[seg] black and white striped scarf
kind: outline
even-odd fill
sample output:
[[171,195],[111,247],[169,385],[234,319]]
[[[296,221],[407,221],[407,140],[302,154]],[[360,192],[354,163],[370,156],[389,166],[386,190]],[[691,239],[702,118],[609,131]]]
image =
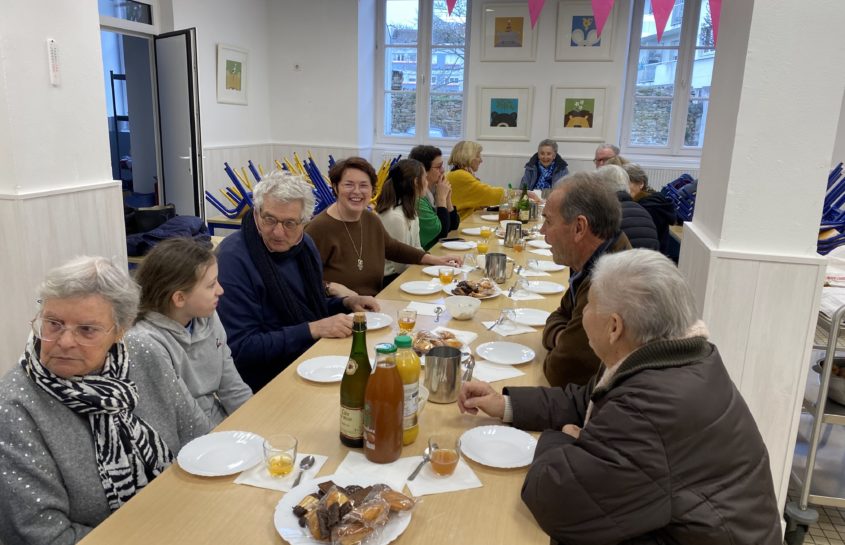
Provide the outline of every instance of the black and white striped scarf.
[[42,389],[78,415],[87,416],[94,438],[98,469],[109,506],[114,512],[172,463],[173,455],[158,433],[146,422],[133,414],[139,396],[134,383],[128,379],[129,362],[125,345],[121,340],[113,346],[108,353],[101,374],[65,379],[57,376],[41,364],[39,357],[41,341],[30,334],[25,351],[20,363],[27,376]]

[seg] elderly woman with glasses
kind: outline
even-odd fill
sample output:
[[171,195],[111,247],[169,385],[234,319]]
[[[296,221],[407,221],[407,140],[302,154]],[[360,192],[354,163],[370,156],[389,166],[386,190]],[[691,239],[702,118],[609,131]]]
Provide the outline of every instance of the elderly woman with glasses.
[[604,365],[586,386],[571,385],[566,388],[509,387],[500,395],[489,384],[473,381],[463,384],[458,403],[463,412],[476,413],[479,409],[523,429],[542,431],[521,492],[523,501],[553,542],[572,544],[605,543],[645,544],[684,543],[781,545],[783,539],[767,451],[751,412],[728,374],[716,347],[708,341],[706,327],[698,319],[692,292],[672,261],[652,250],[636,249],[602,256],[595,266],[582,322],[591,346]]
[[300,177],[281,172],[274,172],[263,179],[255,188],[253,213],[244,216],[241,230],[225,238],[218,250],[219,282],[227,295],[219,300],[218,313],[226,331],[235,364],[244,381],[257,392],[320,338],[341,338],[351,335],[353,323],[348,311],[380,309],[373,297],[354,295],[343,297],[329,296],[324,281],[320,255],[311,238],[303,231],[315,208],[315,198],[310,185]]
[[170,465],[183,445],[210,430],[207,418],[168,363],[164,352],[143,335],[123,341],[124,332],[131,326],[138,308],[139,290],[124,269],[100,257],[80,257],[49,272],[39,290],[39,310],[19,364],[0,380],[0,541],[9,544],[76,543]]
[[569,174],[568,164],[558,153],[558,145],[556,141],[549,139],[543,139],[538,146],[538,150],[525,165],[520,187],[525,187],[529,190],[549,190],[556,186],[557,182]]

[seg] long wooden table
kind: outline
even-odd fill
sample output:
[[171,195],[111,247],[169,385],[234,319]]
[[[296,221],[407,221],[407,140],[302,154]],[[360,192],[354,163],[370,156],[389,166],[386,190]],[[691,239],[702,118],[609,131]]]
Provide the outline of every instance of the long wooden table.
[[[233,483],[235,476],[208,478],[193,476],[174,464],[145,489],[98,527],[82,542],[86,545],[171,543],[190,544],[219,543],[270,544],[284,543],[273,526],[273,512],[283,493]],[[549,541],[520,499],[520,491],[527,468],[505,470],[487,467],[466,459],[483,484],[482,488],[427,496],[416,506],[410,526],[397,540],[397,544],[485,543],[544,544]],[[329,457],[319,475],[331,474],[350,451],[339,442],[339,385],[308,382],[296,374],[297,363],[321,355],[348,355],[352,339],[322,339],[242,407],[218,426],[217,430],[246,430],[263,435],[278,432],[291,433],[300,439],[300,452],[318,453]],[[539,332],[503,338],[484,329],[480,321],[495,319],[500,311],[494,308],[482,308],[472,321],[448,320],[448,315],[442,316],[439,324],[434,323],[434,317],[420,316],[416,327],[430,329],[439,325],[477,332],[479,337],[471,346],[492,340],[505,340],[526,344],[538,354],[534,361],[518,367],[526,375],[493,384],[497,389],[505,385],[546,385],[542,370],[543,350]],[[499,423],[497,419],[460,414],[455,403],[442,405],[428,402],[420,416],[420,435],[415,443],[404,448],[402,456],[421,455],[427,436],[438,431],[461,431],[477,426]],[[395,322],[389,327],[367,332],[367,343],[372,353],[376,343],[392,340],[396,333]],[[380,298],[381,310],[395,319],[396,311],[407,306],[408,301]]]

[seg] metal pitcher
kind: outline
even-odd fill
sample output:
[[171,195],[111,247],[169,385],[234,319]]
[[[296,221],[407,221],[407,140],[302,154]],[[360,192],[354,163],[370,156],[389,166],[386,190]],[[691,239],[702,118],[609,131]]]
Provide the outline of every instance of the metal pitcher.
[[513,261],[509,261],[506,255],[502,253],[487,253],[485,261],[485,275],[497,283],[502,284],[513,275]]
[[529,221],[533,221],[537,219],[539,214],[539,208],[538,203],[534,202],[530,202],[532,203],[529,203]]
[[475,361],[472,354],[466,354],[466,369],[462,374],[461,369],[463,354],[459,349],[448,346],[439,346],[431,349],[425,357],[425,370],[424,385],[429,391],[429,401],[437,403],[451,403],[456,401],[463,381],[467,381],[471,379]]
[[519,240],[522,236],[522,225],[519,223],[509,223],[505,225],[504,247],[513,248],[515,241]]

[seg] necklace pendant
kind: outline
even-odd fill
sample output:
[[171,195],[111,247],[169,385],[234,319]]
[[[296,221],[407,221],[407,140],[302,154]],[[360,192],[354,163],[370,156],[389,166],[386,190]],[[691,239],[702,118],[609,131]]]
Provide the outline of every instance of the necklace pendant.
[[359,271],[362,271],[363,269],[364,264],[363,260],[359,258],[357,261],[357,267]]

